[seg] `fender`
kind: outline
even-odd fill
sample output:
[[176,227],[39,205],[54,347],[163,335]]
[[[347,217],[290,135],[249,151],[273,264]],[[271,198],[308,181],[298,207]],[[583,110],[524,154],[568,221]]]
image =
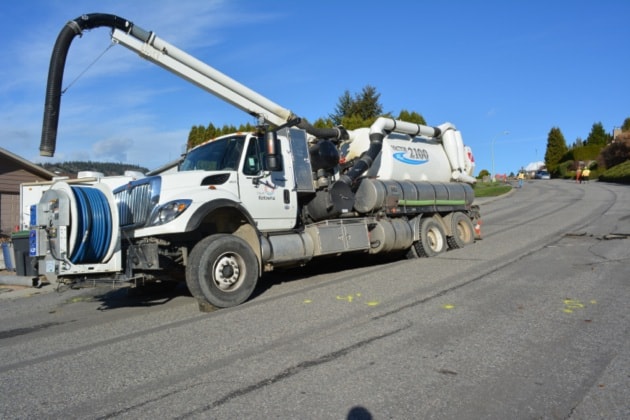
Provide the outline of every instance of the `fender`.
[[[207,215],[222,208],[229,208],[238,211],[252,227],[256,228],[256,222],[248,211],[240,203],[227,199],[217,199],[205,203],[199,207],[189,219],[186,226],[185,232],[192,232],[199,228],[200,225]],[[255,230],[260,234],[257,229]]]
[[192,232],[199,228],[203,220],[211,213],[225,209],[237,211],[248,223],[241,224],[236,220],[232,220],[235,225],[224,224],[218,225],[218,230],[223,233],[231,233],[247,241],[255,254],[258,262],[258,275],[262,274],[263,266],[263,259],[261,249],[261,232],[257,229],[255,221],[250,214],[240,203],[227,199],[217,199],[205,203],[197,209],[188,222],[186,228],[185,232]]

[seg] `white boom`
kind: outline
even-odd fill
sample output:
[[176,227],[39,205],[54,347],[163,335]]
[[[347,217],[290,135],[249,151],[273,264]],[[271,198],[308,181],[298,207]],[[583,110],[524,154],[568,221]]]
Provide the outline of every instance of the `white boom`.
[[143,41],[139,37],[128,34],[118,29],[113,29],[112,40],[137,53],[142,57],[191,82],[242,110],[250,114],[263,119],[269,123],[279,126],[295,117],[293,113],[234,80],[226,75],[158,37],[153,32],[144,32],[147,38]]

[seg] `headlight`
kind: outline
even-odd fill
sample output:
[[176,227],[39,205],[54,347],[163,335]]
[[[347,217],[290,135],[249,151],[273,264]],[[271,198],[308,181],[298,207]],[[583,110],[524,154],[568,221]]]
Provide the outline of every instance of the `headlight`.
[[190,206],[191,200],[177,200],[165,204],[159,207],[155,210],[152,218],[151,219],[150,225],[153,226],[161,225],[169,222],[175,219],[181,214]]

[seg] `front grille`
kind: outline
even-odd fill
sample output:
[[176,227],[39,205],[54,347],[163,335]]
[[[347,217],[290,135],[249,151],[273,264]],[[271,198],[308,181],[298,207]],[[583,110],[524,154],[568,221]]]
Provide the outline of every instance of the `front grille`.
[[161,185],[161,177],[148,177],[131,182],[114,190],[114,194],[116,199],[118,210],[120,227],[124,228],[141,227],[147,224],[154,207],[159,201],[159,197]]

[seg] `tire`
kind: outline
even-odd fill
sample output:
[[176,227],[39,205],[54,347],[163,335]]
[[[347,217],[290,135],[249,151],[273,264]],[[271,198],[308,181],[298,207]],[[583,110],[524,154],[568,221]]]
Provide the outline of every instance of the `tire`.
[[452,236],[446,238],[450,249],[458,249],[474,243],[475,237],[475,233],[473,224],[470,218],[461,212],[454,212],[450,218]]
[[206,237],[202,240],[192,249],[186,269],[186,282],[190,292],[198,300],[203,300],[215,307],[222,308],[236,306],[246,301],[254,291],[258,280],[258,263],[257,258],[248,243],[241,238],[230,234],[217,234]]
[[418,257],[433,257],[447,250],[446,236],[442,225],[434,219],[429,217],[430,218],[421,219],[420,224],[420,239],[413,244],[411,249],[408,254]]

